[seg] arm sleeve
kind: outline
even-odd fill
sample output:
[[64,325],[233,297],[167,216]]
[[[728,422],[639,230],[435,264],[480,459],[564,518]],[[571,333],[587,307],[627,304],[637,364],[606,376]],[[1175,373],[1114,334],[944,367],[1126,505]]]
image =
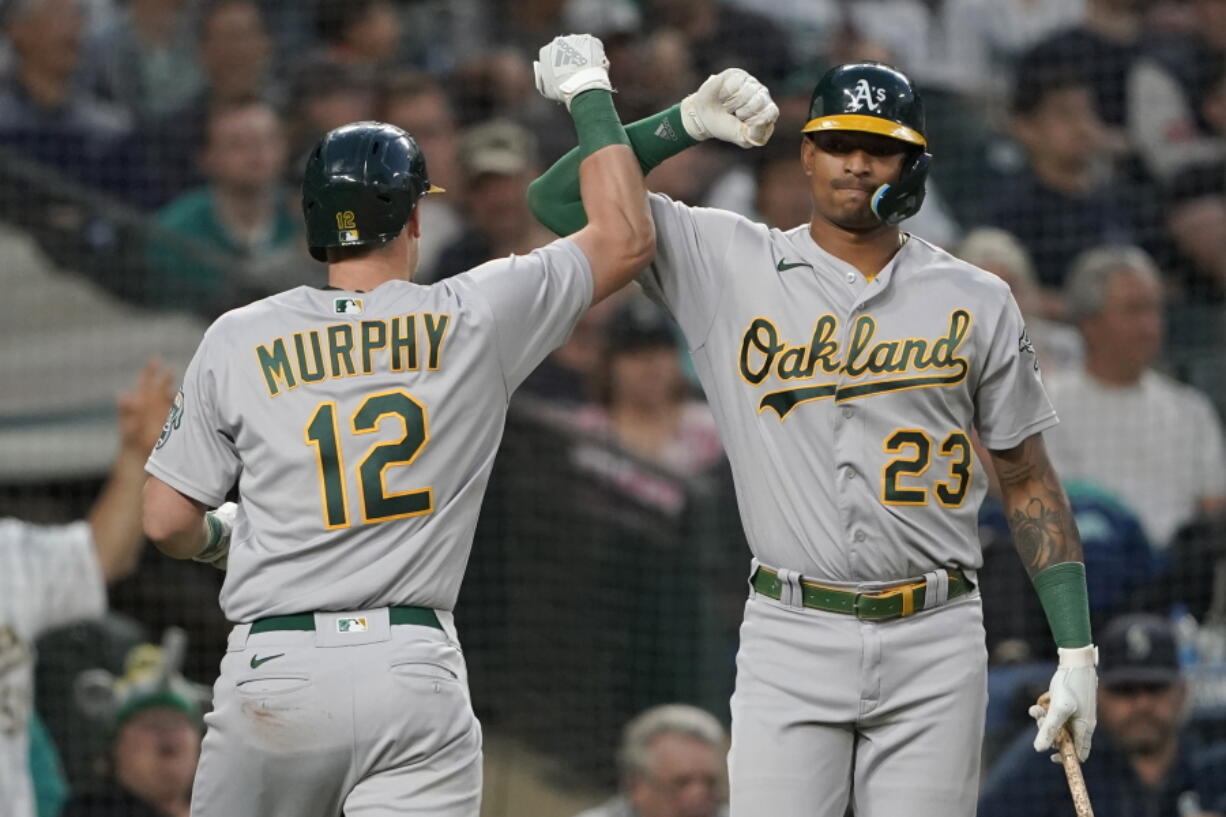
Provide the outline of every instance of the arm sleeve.
[[582,250],[570,239],[560,239],[527,255],[494,260],[452,279],[457,290],[472,287],[488,306],[495,331],[493,335],[508,397],[549,353],[565,342],[581,314],[590,306],[593,292],[593,280],[590,265]]
[[738,214],[716,209],[691,207],[661,194],[649,194],[649,203],[656,228],[657,248],[655,260],[637,279],[647,294],[670,311],[681,327],[691,352],[703,346],[710,331],[727,283],[727,258],[739,231],[753,224]]
[[1037,360],[1019,309],[1011,294],[1006,294],[1001,313],[994,325],[982,375],[975,391],[976,426],[985,446],[990,450],[1002,451],[1013,448],[1030,436],[1053,426],[1058,422],[1055,411],[1042,384]]
[[[567,236],[586,226],[587,218],[582,202],[579,178],[580,150],[576,147],[566,154],[530,185],[527,194],[530,209],[540,222],[558,235]],[[666,110],[626,126],[626,133],[644,176],[666,159],[697,143],[685,130],[681,118],[679,105],[675,105]]]
[[0,520],[0,620],[8,619],[22,636],[32,639],[49,630],[102,615],[106,608],[105,587],[89,524],[83,521],[61,526],[37,525],[12,519]]
[[221,379],[217,364],[224,361],[225,350],[220,341],[219,323],[215,323],[206,333],[186,371],[182,385],[161,436],[146,464],[146,471],[182,493],[210,507],[220,506],[237,479],[241,466],[232,428],[222,417],[219,406],[219,384]]

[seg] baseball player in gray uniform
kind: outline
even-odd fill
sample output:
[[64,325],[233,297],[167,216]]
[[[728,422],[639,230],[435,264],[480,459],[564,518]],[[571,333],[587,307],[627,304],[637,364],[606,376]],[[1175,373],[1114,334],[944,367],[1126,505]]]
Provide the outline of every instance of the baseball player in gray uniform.
[[[385,123],[356,123],[328,133],[308,158],[303,197],[310,251],[329,264],[329,288],[299,287],[222,315],[205,333],[159,444],[147,463],[144,530],[169,556],[227,563],[221,606],[234,626],[216,686],[192,802],[194,817],[372,817],[399,815],[474,817],[480,808],[481,735],[468,698],[465,669],[451,617],[511,393],[547,353],[562,343],[585,308],[626,284],[654,255],[654,238],[641,174],[613,108],[603,46],[595,37],[574,35],[558,38],[541,50],[536,83],[544,96],[568,104],[583,148],[583,200],[592,218],[588,228],[531,253],[490,262],[430,287],[411,283],[421,229],[416,202],[431,191],[425,160],[411,136]],[[232,522],[205,510],[219,505],[236,484],[240,499]]]
[[[1018,550],[1032,575],[1060,650],[1049,713],[1040,711],[1036,750],[1049,749],[1058,726],[1068,721],[1081,757],[1087,756],[1094,719],[1096,676],[1079,539],[1062,489],[1045,455],[1040,433],[1056,423],[1017,307],[1003,281],[899,230],[897,223],[920,209],[929,161],[921,101],[905,75],[883,64],[861,63],[834,67],[816,86],[797,156],[814,198],[812,222],[782,232],[732,214],[649,196],[658,238],[657,258],[638,281],[678,319],[716,417],[733,469],[743,523],[754,555],[732,701],[731,812],[735,817],[841,817],[850,800],[860,817],[948,817],[974,814],[986,696],[986,651],[975,569],[982,564],[975,519],[987,482],[971,448],[977,432],[1000,474]],[[761,84],[733,68],[709,79],[683,103],[626,129],[645,170],[696,141],[714,136],[748,147],[768,139],[777,111]],[[542,222],[564,235],[584,222],[574,190],[574,156],[567,156],[535,182],[529,198]]]

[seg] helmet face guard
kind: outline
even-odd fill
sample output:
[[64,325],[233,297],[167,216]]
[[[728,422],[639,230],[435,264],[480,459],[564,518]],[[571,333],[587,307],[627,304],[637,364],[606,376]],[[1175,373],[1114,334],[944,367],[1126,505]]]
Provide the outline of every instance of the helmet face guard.
[[927,151],[923,102],[911,82],[903,73],[882,63],[864,62],[837,66],[826,73],[815,87],[810,104],[809,119],[801,131],[808,134],[831,131],[849,131],[873,133],[903,142],[911,149],[897,183],[880,185],[871,198],[872,211],[882,223],[895,224],[919,212],[925,195],[925,185],[932,157]]
[[309,156],[303,182],[303,209],[310,253],[318,261],[326,261],[328,247],[378,245],[394,239],[408,222],[419,199],[428,193],[444,191],[429,183],[424,156],[414,139],[400,128],[380,122],[358,122],[335,129],[324,136]]

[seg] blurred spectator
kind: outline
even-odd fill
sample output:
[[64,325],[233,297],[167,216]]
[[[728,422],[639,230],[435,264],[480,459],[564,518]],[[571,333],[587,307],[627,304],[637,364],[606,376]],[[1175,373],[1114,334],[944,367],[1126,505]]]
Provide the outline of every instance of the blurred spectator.
[[1119,497],[1140,515],[1153,546],[1160,552],[1166,551],[1179,528],[1199,516],[1226,506],[1226,458],[1219,419],[1205,395],[1150,368],[1160,355],[1163,332],[1163,292],[1157,269],[1147,254],[1135,247],[1104,246],[1083,254],[1074,264],[1066,288],[1069,317],[1078,324],[1086,344],[1085,368],[1054,373],[1045,383],[1061,422],[1047,434],[1051,457],[1062,478],[1089,480]]
[[187,0],[129,0],[124,9],[90,44],[90,61],[100,92],[133,113],[142,121],[153,120],[179,107],[199,92],[204,82]]
[[289,136],[292,181],[299,182],[310,151],[328,131],[352,122],[370,120],[375,114],[376,86],[360,72],[346,66],[322,60],[313,60],[299,67],[292,78],[288,110],[290,111]]
[[144,541],[140,513],[145,458],[154,446],[171,405],[170,374],[153,362],[144,369],[135,388],[119,398],[120,446],[109,477],[85,520],[62,526],[42,526],[11,519],[0,520],[0,700],[6,703],[0,710],[0,791],[4,792],[5,817],[34,817],[28,753],[28,727],[33,708],[33,642],[39,635],[60,626],[101,615],[106,609],[105,584],[119,580],[135,569]]
[[181,655],[172,657],[173,647],[141,644],[128,653],[124,677],[108,682],[109,673],[95,670],[77,685],[105,699],[95,705],[109,712],[113,732],[108,779],[102,784],[71,799],[60,817],[190,817],[190,793],[199,757],[202,725],[200,707],[201,691],[178,674]]
[[1044,318],[1042,295],[1029,255],[1017,239],[1005,230],[981,226],[964,237],[955,254],[962,259],[998,276],[1007,283],[1024,317],[1028,335],[1034,343],[1040,365],[1047,373],[1080,365],[1084,355],[1083,343],[1079,333],[1071,326]]
[[1150,0],[1086,0],[1085,18],[1079,22],[1058,31],[1040,42],[1023,57],[1017,69],[1019,73],[1043,69],[1047,66],[1060,65],[1079,73],[1094,91],[1097,112],[1109,130],[1110,145],[1117,153],[1126,149],[1127,104],[1126,83],[1131,68],[1140,55],[1144,11]]
[[1190,5],[1195,14],[1197,24],[1191,37],[1152,49],[1150,55],[1137,63],[1128,77],[1127,88],[1128,129],[1131,141],[1142,157],[1150,173],[1161,182],[1169,182],[1179,171],[1192,166],[1226,159],[1226,139],[1221,132],[1215,133],[1203,113],[1204,96],[1211,91],[1213,76],[1226,55],[1226,0],[1191,0]]
[[[153,300],[161,305],[193,309],[210,316],[251,298],[251,288],[264,294],[308,282],[306,272],[310,267],[301,240],[301,215],[282,184],[287,156],[284,129],[278,114],[266,103],[251,101],[216,110],[211,114],[201,161],[208,185],[177,198],[157,213],[158,224],[172,234],[156,238],[152,251],[159,278],[152,283]],[[197,248],[216,251],[212,257],[197,257]],[[187,242],[175,241],[174,236],[183,236]]]
[[535,220],[527,206],[526,195],[527,186],[538,173],[535,141],[531,133],[518,124],[505,120],[494,120],[469,129],[461,136],[459,148],[460,169],[463,175],[464,201],[468,230],[441,252],[437,268],[437,279],[445,278],[476,266],[492,258],[513,254],[524,254],[552,240],[552,234]]
[[606,438],[638,457],[683,477],[701,474],[722,458],[723,452],[713,416],[705,403],[690,397],[690,386],[683,372],[677,340],[669,320],[660,308],[642,297],[626,303],[610,320],[607,345],[596,376],[596,404],[579,410],[575,416],[576,425],[593,435]]
[[967,95],[986,100],[1007,90],[998,84],[1021,53],[1053,31],[1079,21],[1084,13],[1084,0],[874,0],[846,4],[850,21],[866,38],[888,48],[901,68],[926,91],[935,90]]
[[204,182],[199,165],[210,110],[222,108],[253,99],[280,102],[280,92],[271,75],[272,45],[258,5],[254,0],[214,0],[203,9],[198,28],[198,47],[206,83],[191,99],[153,124],[148,142],[165,194],[171,197]]
[[1019,75],[1013,101],[1013,131],[1026,156],[1027,166],[990,192],[986,222],[1003,228],[1014,234],[1030,252],[1038,279],[1044,287],[1059,288],[1074,257],[1083,250],[1102,244],[1128,242],[1133,234],[1133,216],[1124,203],[1122,192],[1108,181],[1104,159],[1105,130],[1095,107],[1093,92],[1082,74],[1059,65],[1044,67]]
[[322,47],[318,58],[358,70],[368,80],[374,80],[374,70],[394,63],[399,54],[401,29],[397,10],[390,0],[315,0],[315,30]]
[[460,64],[476,57],[484,50],[486,25],[489,15],[487,0],[415,0],[408,4],[401,4],[405,62],[438,77],[450,73]]
[[653,30],[665,27],[676,29],[685,35],[692,53],[695,67],[700,77],[718,73],[728,67],[739,67],[751,73],[769,87],[776,87],[784,82],[794,67],[786,34],[769,18],[752,11],[721,3],[717,0],[650,0],[646,5],[648,12],[648,27]]
[[717,817],[727,813],[724,803],[724,775],[727,735],[719,721],[702,709],[684,704],[667,704],[654,707],[638,715],[626,725],[618,755],[622,794],[576,817]]
[[[837,0],[723,0],[726,4],[736,6],[768,17],[782,30],[788,33],[792,53],[798,65],[820,60],[835,43],[843,16],[842,4]],[[844,61],[831,59],[829,64],[837,64]]]
[[419,260],[417,276],[424,281],[434,281],[439,253],[461,235],[463,225],[458,203],[463,197],[458,158],[456,125],[450,102],[442,86],[427,74],[414,71],[402,71],[387,77],[383,84],[376,118],[402,128],[414,137],[426,158],[431,181],[447,191],[446,196],[425,196],[417,204],[424,228],[419,243]]
[[[1188,689],[1180,671],[1174,631],[1166,619],[1148,615],[1131,615],[1114,620],[1099,637],[1098,727],[1089,759],[1081,767],[1095,813],[1123,817],[1140,814],[1149,817],[1210,817],[1226,813],[1226,764],[1200,762],[1202,748],[1182,729]],[[1072,802],[1063,773],[1044,754],[1033,751],[1033,730],[1027,728],[1004,754],[985,780],[978,813],[995,817],[1062,817],[1072,813]]]
[[526,393],[545,400],[553,407],[569,410],[589,401],[593,384],[607,345],[607,327],[610,317],[627,298],[633,297],[632,288],[626,288],[595,305],[582,314],[566,343],[553,352],[526,379],[517,393]]
[[788,230],[808,222],[812,216],[812,199],[808,181],[799,164],[799,140],[794,136],[801,131],[799,123],[788,123],[784,130],[754,154],[754,175],[755,191],[753,208],[759,221],[781,230]]
[[[1190,300],[1208,299],[1219,302],[1226,299],[1226,155],[1217,160],[1192,165],[1179,172],[1169,186],[1166,225],[1177,251],[1177,263],[1182,265],[1179,276],[1187,291]],[[1222,59],[1208,78],[1201,101],[1202,116],[1216,138],[1226,141],[1226,59]]]
[[144,158],[129,138],[132,120],[127,112],[78,87],[75,76],[80,63],[84,20],[78,0],[15,0],[2,6],[3,31],[12,44],[15,61],[9,76],[0,85],[0,144],[14,146],[35,160],[51,166],[88,185],[112,192],[136,203],[144,203],[154,191]]

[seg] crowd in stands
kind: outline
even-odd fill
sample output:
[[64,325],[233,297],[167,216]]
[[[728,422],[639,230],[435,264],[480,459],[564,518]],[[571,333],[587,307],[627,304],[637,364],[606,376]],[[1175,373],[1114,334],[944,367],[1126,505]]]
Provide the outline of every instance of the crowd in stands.
[[[1131,768],[1128,786],[1102,794],[1108,804],[1156,798],[1172,805],[1145,812],[1099,807],[1103,813],[1192,814],[1226,809],[1220,776],[1201,776],[1215,755],[1179,732],[1188,703],[1186,642],[1206,658],[1226,659],[1226,452],[1221,431],[1226,395],[1226,0],[229,0],[2,0],[0,9],[0,219],[28,231],[67,270],[141,307],[213,317],[234,306],[299,284],[323,284],[326,271],[306,254],[297,192],[306,155],[321,134],[349,121],[380,118],[412,132],[426,155],[431,181],[447,192],[423,198],[420,282],[437,282],[497,256],[528,252],[554,237],[529,214],[526,185],[575,143],[565,111],[536,94],[530,65],[538,47],[561,31],[590,31],[606,43],[619,112],[628,123],[676,103],[710,73],[735,65],[767,84],[783,113],[771,144],[750,152],[706,141],[653,170],[647,186],[690,204],[723,207],[784,230],[809,220],[809,191],[796,159],[810,92],[824,68],[842,61],[877,58],[909,72],[925,97],[933,165],[927,204],[904,229],[1004,278],[1019,303],[1061,423],[1045,440],[1068,491],[1084,543],[1093,616],[1104,628],[1102,725],[1087,779]],[[614,468],[589,451],[575,460],[621,492],[668,514],[680,514],[684,481],[708,477],[722,467],[718,434],[673,327],[645,297],[628,291],[584,316],[569,341],[528,378],[521,391],[573,434],[622,457]],[[991,488],[980,517],[986,564],[981,572],[989,650],[1004,706],[995,721],[1002,767],[986,779],[987,814],[1006,815],[1008,803],[1034,803],[1033,760],[1007,744],[1024,724],[1030,676],[1008,672],[1053,658],[1046,624],[1013,549],[999,499]],[[651,794],[633,745],[677,727],[681,740],[720,744],[719,724],[669,709],[626,735],[622,800],[592,815],[647,815],[626,803]],[[127,748],[138,757],[145,734],[182,736],[184,720],[196,729],[197,702],[185,700],[157,719],[134,711],[115,722],[114,770],[123,786]],[[1131,706],[1144,706],[1155,735],[1129,733]],[[149,814],[176,814],[172,793]]]

